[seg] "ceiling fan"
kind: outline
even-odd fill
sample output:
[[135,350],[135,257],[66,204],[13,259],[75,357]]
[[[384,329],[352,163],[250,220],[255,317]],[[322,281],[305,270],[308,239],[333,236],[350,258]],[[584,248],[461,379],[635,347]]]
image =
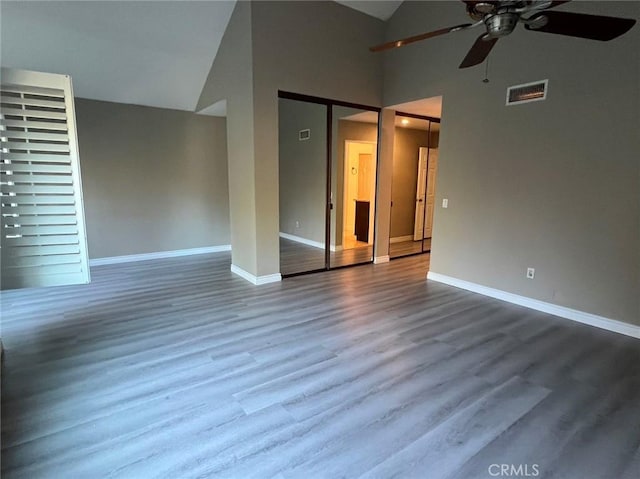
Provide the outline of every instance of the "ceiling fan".
[[476,40],[458,68],[465,68],[480,64],[485,60],[499,38],[509,35],[519,23],[523,23],[527,30],[535,32],[543,32],[603,41],[609,41],[625,33],[633,27],[637,20],[623,18],[549,10],[559,5],[566,3],[571,0],[557,1],[528,0],[524,1],[482,1],[462,0],[466,5],[466,11],[474,22],[441,29],[378,45],[370,48],[373,53],[400,47],[419,41],[453,32],[471,29],[484,24],[486,31]]

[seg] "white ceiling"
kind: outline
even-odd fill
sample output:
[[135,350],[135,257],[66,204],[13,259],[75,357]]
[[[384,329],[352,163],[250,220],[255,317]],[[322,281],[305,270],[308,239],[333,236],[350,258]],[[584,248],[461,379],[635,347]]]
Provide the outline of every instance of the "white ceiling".
[[389,19],[400,5],[403,1],[401,0],[344,0],[336,0],[336,2],[385,21]]
[[400,112],[421,115],[436,118],[441,118],[442,110],[442,96],[435,96],[437,97],[432,97],[394,105],[387,107]]
[[70,1],[20,2],[1,1],[2,66],[67,74],[72,76],[76,96],[87,98],[193,111],[198,99],[236,1],[189,2],[185,1],[153,2]]
[[[3,66],[71,75],[76,97],[191,111],[195,108],[235,4],[235,0],[109,1],[17,1],[1,0],[0,5],[0,58]],[[388,19],[402,1],[341,1],[340,3],[382,19]],[[219,106],[204,113],[220,115],[223,109]]]

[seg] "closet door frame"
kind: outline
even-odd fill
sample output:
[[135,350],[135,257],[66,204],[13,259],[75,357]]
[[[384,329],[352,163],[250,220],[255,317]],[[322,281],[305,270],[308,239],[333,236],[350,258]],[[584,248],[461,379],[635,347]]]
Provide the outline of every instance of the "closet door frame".
[[[331,266],[331,214],[334,207],[334,201],[332,201],[332,173],[333,115],[333,107],[342,107],[358,109],[376,112],[378,115],[378,123],[377,127],[378,131],[380,126],[379,119],[381,108],[355,103],[278,90],[278,98],[305,102],[310,103],[319,104],[327,106],[327,113],[326,126],[327,130],[326,139],[326,183],[325,206],[325,263],[324,268],[282,275],[283,279],[284,278],[319,272],[344,268],[373,263],[373,258],[369,261],[360,263],[336,266]],[[376,159],[379,161],[379,142],[378,140]],[[376,175],[376,189],[377,187],[378,179]],[[377,214],[377,204],[375,210]],[[375,237],[375,228],[373,236]]]

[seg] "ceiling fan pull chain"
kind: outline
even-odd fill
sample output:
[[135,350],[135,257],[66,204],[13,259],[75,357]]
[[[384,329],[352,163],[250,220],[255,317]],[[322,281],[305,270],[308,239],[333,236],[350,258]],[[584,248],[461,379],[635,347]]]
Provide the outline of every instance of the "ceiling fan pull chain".
[[481,81],[484,83],[489,83],[488,73],[489,65],[489,59],[487,58],[485,62],[485,78]]

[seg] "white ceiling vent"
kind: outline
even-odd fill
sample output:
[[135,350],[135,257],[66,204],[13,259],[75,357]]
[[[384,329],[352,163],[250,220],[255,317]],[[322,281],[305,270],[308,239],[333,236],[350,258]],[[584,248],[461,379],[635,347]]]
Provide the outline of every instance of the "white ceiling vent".
[[548,79],[534,82],[520,85],[512,86],[507,89],[506,102],[507,106],[512,105],[544,100],[547,98]]

